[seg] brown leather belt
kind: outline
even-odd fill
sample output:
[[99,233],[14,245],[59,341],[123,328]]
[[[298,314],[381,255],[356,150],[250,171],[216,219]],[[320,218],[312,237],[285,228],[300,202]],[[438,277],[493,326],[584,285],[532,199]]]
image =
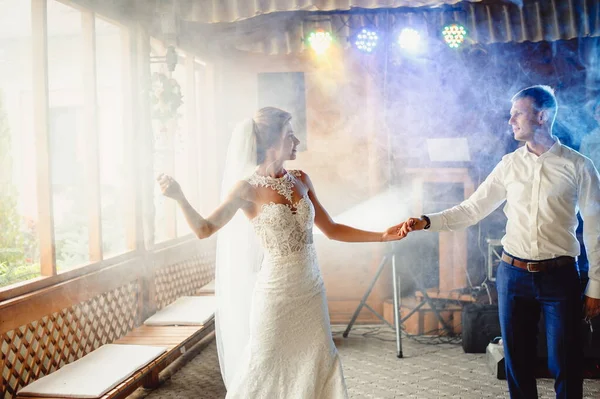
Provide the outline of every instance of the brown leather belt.
[[502,255],[502,260],[507,263],[520,268],[526,270],[530,272],[540,272],[555,268],[566,266],[573,266],[575,263],[575,258],[567,256],[563,256],[551,259],[538,261],[529,261],[529,262],[518,260],[503,252]]

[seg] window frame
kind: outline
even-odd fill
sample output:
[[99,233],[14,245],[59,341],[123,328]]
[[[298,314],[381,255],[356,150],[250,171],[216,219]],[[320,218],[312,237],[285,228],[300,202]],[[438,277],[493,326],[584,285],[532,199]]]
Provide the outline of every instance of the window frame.
[[[148,144],[140,146],[138,140],[149,138],[140,136],[150,128],[149,102],[138,94],[150,72],[150,43],[152,39],[138,24],[128,25],[67,0],[31,0],[33,84],[35,150],[37,163],[36,172],[38,215],[38,233],[40,253],[40,276],[35,278],[0,287],[0,303],[52,287],[133,260],[148,260],[147,253],[161,252],[196,239],[192,233],[179,237],[175,236],[158,243],[148,242],[148,237],[154,237],[154,223],[145,223],[149,217],[142,204],[153,206],[152,199],[152,189],[148,182],[140,182],[139,172],[147,169],[153,162],[153,147]],[[95,18],[100,18],[119,27],[121,31],[123,80],[124,132],[132,132],[125,135],[124,152],[132,154],[126,164],[127,172],[124,205],[127,209],[126,232],[126,244],[127,252],[105,259],[102,249],[100,178],[100,147],[96,144],[86,146],[87,177],[90,182],[88,201],[89,262],[63,272],[57,272],[52,199],[53,194],[50,170],[48,55],[48,44],[47,13],[48,1],[58,1],[81,12],[84,47],[83,58],[84,82],[84,124],[94,143],[98,141],[98,118],[95,31]],[[186,98],[186,112],[194,117],[186,123],[184,133],[191,143],[185,154],[189,158],[190,180],[196,182],[188,188],[191,201],[197,202],[204,199],[199,196],[201,177],[197,167],[205,166],[202,157],[210,154],[211,162],[216,161],[214,152],[206,148],[198,149],[198,144],[207,139],[206,129],[214,124],[208,110],[198,112],[207,99],[197,99],[199,81],[196,77],[198,66],[202,66],[204,74],[202,81],[212,78],[211,69],[194,55],[178,49],[184,56],[184,63],[178,66],[185,68],[187,84],[182,89]],[[146,266],[150,270],[155,266]]]

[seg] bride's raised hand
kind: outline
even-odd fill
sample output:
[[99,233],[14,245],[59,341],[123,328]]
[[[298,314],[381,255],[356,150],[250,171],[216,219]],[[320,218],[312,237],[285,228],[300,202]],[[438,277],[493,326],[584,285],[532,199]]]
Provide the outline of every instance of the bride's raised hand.
[[170,198],[177,200],[183,199],[184,195],[180,186],[178,182],[170,176],[164,174],[160,174],[156,179],[160,186],[163,195]]

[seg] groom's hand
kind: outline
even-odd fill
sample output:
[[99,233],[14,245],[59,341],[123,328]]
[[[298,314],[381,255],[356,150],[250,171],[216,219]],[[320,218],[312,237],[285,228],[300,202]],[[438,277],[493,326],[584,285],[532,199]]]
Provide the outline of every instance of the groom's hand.
[[584,313],[586,320],[590,320],[594,318],[600,314],[600,299],[593,298],[586,296],[584,298]]
[[402,227],[399,234],[405,236],[410,232],[419,230],[423,230],[427,223],[426,221],[420,218],[409,218],[407,221],[402,224]]

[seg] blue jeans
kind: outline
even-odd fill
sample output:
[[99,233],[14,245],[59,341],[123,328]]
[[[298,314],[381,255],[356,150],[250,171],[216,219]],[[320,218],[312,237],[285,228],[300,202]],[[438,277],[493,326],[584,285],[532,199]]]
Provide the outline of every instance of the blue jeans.
[[538,397],[535,373],[537,354],[537,345],[538,323],[542,311],[544,315],[548,350],[548,368],[555,381],[556,399],[582,399],[583,380],[582,373],[583,352],[580,338],[582,311],[581,287],[576,264],[556,268],[541,272],[529,272],[502,261],[497,273],[497,285],[499,308],[499,316],[505,354],[506,375],[511,399],[534,399]]

